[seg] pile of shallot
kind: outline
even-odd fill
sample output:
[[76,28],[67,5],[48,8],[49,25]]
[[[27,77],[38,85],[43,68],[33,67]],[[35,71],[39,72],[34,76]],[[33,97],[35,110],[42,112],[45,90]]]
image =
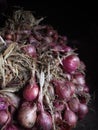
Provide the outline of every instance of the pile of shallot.
[[81,61],[78,55],[73,48],[67,45],[68,41],[66,36],[62,36],[58,34],[58,33],[52,26],[48,25],[41,25],[40,22],[43,18],[36,20],[30,11],[18,10],[13,13],[13,17],[7,20],[5,27],[1,29],[0,36],[0,129],[3,130],[70,130],[76,126],[78,121],[84,118],[88,112],[88,103],[90,99],[89,88],[86,82],[85,65],[83,61]]

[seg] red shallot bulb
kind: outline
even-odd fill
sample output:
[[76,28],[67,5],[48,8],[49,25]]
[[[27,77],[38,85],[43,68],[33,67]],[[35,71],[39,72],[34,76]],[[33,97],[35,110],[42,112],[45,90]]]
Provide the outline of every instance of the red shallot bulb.
[[65,84],[66,87],[70,88],[71,94],[72,95],[75,93],[76,89],[76,87],[73,82],[69,81],[66,81]]
[[65,81],[63,81],[53,80],[53,83],[56,88],[55,87],[55,91],[59,98],[62,99],[69,100],[71,97],[71,89],[68,85],[67,87]]
[[84,118],[84,117],[88,112],[88,106],[86,104],[80,103],[79,105],[79,109],[78,114],[80,119]]
[[0,110],[0,126],[4,125],[8,120],[9,118],[9,116],[7,112],[3,110]]
[[36,110],[37,112],[37,106],[36,105],[32,106],[27,102],[28,103],[23,104],[23,106],[21,106],[18,112],[18,120],[20,124],[21,125],[26,128],[32,128],[34,125],[36,121],[37,115]]
[[59,97],[64,99],[69,100],[71,95],[71,91],[69,87],[63,86],[60,86],[56,87],[56,92]]
[[39,91],[39,88],[35,81],[33,82],[32,83],[27,85],[24,89],[23,91],[23,95],[24,99],[26,99],[28,101],[32,101],[36,99],[38,95]]
[[75,113],[68,108],[65,110],[64,117],[64,119],[69,126],[76,126],[77,121],[77,117]]
[[65,71],[65,72],[72,73],[76,71],[79,67],[80,63],[80,58],[79,60],[78,56],[74,55],[70,55],[68,56],[62,60],[63,67]]
[[38,115],[37,121],[39,128],[41,128],[43,130],[52,130],[52,119],[49,113],[44,111],[40,111],[42,112]]
[[79,108],[79,100],[75,97],[73,97],[68,103],[70,109],[74,112],[78,112]]
[[79,73],[75,74],[74,77],[73,82],[80,85],[85,85],[85,78],[83,74]]

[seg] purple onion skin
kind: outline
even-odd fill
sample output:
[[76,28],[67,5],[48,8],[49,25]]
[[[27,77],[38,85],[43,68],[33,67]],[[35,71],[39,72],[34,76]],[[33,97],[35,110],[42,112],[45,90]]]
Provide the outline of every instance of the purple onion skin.
[[78,115],[80,119],[83,119],[85,117],[88,112],[88,106],[85,104],[81,103],[79,104],[79,108]]
[[41,127],[41,130],[52,130],[52,120],[50,115],[48,114],[50,113],[45,112],[41,112],[38,117],[37,122],[40,130]]
[[70,81],[66,81],[65,84],[66,87],[70,89],[71,93],[72,96],[75,92],[75,88],[76,88],[74,84]]
[[69,100],[71,95],[71,91],[70,88],[66,87],[59,86],[57,87],[56,88],[56,92],[59,97],[59,98],[67,100]]
[[69,73],[73,73],[79,68],[80,62],[80,58],[79,60],[78,56],[74,55],[70,55],[68,56],[62,60],[63,67],[64,71]]
[[68,125],[73,127],[76,126],[77,121],[77,117],[75,113],[69,109],[67,109],[66,111],[65,109],[64,118],[64,119]]
[[74,112],[78,112],[79,108],[79,103],[78,99],[74,98],[72,98],[68,103],[70,109]]
[[53,83],[56,88],[55,92],[56,90],[56,93],[60,99],[62,99],[69,100],[71,96],[72,92],[71,93],[71,88],[68,86],[67,86],[65,81],[63,81],[53,80]]

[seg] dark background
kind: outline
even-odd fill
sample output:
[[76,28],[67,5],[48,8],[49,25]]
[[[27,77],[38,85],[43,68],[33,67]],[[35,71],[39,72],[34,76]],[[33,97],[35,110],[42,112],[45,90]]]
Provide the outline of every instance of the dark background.
[[[69,3],[65,1],[65,3],[61,1],[62,2],[52,1],[42,1],[40,2],[32,0],[33,1],[27,0],[23,1],[17,0],[0,0],[0,14],[9,10],[10,7],[15,6],[19,6],[24,8],[24,9],[33,11],[34,15],[37,17],[45,17],[44,23],[52,25],[61,35],[65,35],[68,37],[69,43],[68,43],[70,46],[78,48],[79,57],[84,61],[86,65],[86,69],[87,81],[90,88],[91,97],[92,99],[90,105],[90,110],[88,114],[82,122],[78,124],[78,126],[74,129],[77,130],[98,130],[98,121],[97,117],[98,111],[98,79],[97,81],[98,75],[98,58],[97,54],[98,46],[97,48],[98,40],[98,28],[97,13],[98,15],[97,3],[88,2],[88,3],[83,2],[75,3],[74,2],[70,3]],[[2,15],[0,15],[0,22],[2,26],[3,20],[1,19],[3,19]]]

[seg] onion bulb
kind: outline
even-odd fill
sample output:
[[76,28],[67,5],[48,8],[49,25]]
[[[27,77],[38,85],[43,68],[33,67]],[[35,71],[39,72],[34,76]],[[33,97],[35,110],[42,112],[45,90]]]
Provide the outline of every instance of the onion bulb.
[[66,72],[70,73],[74,73],[79,67],[80,63],[80,58],[79,60],[78,56],[74,55],[70,55],[68,56],[62,60],[63,67]]
[[64,119],[69,126],[76,126],[77,121],[77,117],[75,113],[68,108],[65,110],[64,117]]
[[27,85],[24,89],[23,91],[23,95],[24,99],[26,99],[28,101],[32,101],[36,99],[38,95],[39,91],[39,87],[38,86],[35,82],[36,81],[32,82],[32,83]]
[[37,113],[36,114],[37,106],[36,105],[32,106],[28,103],[25,103],[25,106],[23,103],[23,107],[22,105],[20,109],[19,108],[18,116],[18,120],[21,125],[26,128],[32,128],[34,125],[36,121]]
[[52,128],[52,121],[51,117],[49,113],[44,111],[40,111],[42,112],[38,115],[37,122],[40,128],[42,128],[42,130],[51,130]]
[[4,125],[8,120],[9,118],[9,116],[7,112],[3,110],[0,110],[0,126]]

